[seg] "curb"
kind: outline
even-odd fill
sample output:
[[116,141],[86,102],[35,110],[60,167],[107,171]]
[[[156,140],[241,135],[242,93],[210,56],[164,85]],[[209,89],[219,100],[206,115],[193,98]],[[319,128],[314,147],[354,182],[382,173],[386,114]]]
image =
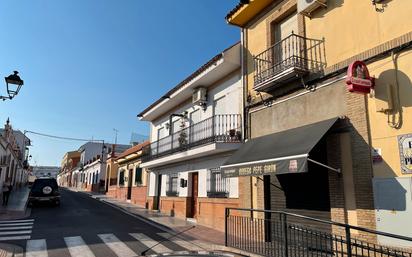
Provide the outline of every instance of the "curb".
[[[124,213],[128,215],[138,219],[143,222],[173,235],[176,235],[183,231],[178,231],[157,222],[149,219],[139,214],[133,213],[123,207],[118,206],[105,200],[98,197],[93,197],[94,195],[87,192],[76,191],[79,193],[82,193],[92,198]],[[208,251],[217,251],[228,252],[241,255],[241,256],[260,257],[262,256],[251,253],[238,249],[221,245],[210,243],[203,242],[202,240],[196,239],[196,244],[204,249],[208,249]]]

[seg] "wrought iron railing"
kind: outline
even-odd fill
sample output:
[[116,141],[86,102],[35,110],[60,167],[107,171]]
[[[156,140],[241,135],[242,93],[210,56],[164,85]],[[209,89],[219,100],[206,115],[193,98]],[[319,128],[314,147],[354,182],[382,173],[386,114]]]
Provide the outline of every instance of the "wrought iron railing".
[[212,169],[208,170],[207,177],[207,196],[211,198],[223,198],[228,197],[229,193],[229,183],[228,178],[224,178],[221,176],[221,172],[219,168],[215,168],[217,169]]
[[222,115],[216,115],[182,129],[166,137],[152,143],[143,149],[143,161],[147,161],[175,153],[181,151],[185,151],[191,148],[198,146],[215,142],[221,142],[228,143],[241,142],[242,138],[241,127],[242,122],[240,114],[224,114]]
[[326,65],[324,45],[324,40],[311,39],[291,33],[292,34],[272,46],[254,57],[254,64],[255,68],[254,77],[254,84],[256,89],[262,84],[289,69],[293,68],[302,72],[313,72],[313,73],[322,71]]
[[[345,257],[359,256],[376,257],[412,257],[412,238],[372,230],[341,223],[313,218],[281,211],[272,211],[236,208],[226,208],[225,219],[225,242],[226,246],[237,248],[249,252],[265,256],[294,257],[324,257],[328,256]],[[406,247],[392,247],[380,245],[375,242],[378,236],[388,238],[402,243]]]

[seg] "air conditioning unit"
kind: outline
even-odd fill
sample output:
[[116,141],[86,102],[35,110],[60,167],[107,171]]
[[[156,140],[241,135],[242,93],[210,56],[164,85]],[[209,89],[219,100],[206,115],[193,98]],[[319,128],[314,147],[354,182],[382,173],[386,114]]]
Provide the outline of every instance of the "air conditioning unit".
[[298,12],[299,13],[304,15],[310,17],[312,12],[313,12],[319,8],[322,7],[327,7],[327,0],[298,0],[297,6]]
[[207,100],[207,89],[204,87],[198,87],[194,89],[192,97],[192,103],[195,104],[202,105],[206,104]]

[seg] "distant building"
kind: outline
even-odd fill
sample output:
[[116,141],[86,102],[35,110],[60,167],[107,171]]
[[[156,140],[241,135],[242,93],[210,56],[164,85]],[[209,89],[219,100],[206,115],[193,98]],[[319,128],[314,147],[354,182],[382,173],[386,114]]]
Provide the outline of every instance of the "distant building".
[[33,166],[32,169],[32,175],[36,176],[37,177],[42,177],[46,176],[56,178],[58,173],[60,169],[60,167],[54,166]]
[[94,191],[105,190],[106,168],[106,161],[107,153],[120,153],[131,147],[128,145],[117,144],[115,145],[108,143],[103,144],[98,142],[87,142],[81,146],[78,150],[80,153],[80,168],[78,172],[75,172],[77,179],[76,184],[84,188],[89,191]]

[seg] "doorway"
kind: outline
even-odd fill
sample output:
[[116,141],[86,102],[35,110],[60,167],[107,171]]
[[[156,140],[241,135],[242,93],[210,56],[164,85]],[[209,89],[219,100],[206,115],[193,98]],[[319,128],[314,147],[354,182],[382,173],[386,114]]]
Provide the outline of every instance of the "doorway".
[[129,170],[128,177],[127,195],[127,200],[131,200],[132,188],[132,180],[133,170]]
[[153,209],[156,210],[160,210],[160,203],[161,189],[162,179],[162,175],[160,174],[158,175],[157,176],[157,190],[156,195],[154,200]]
[[197,219],[197,215],[198,207],[197,209],[198,203],[198,173],[196,172],[194,173],[192,173],[192,178],[191,183],[192,181],[192,188],[191,193],[192,197],[191,208],[191,218]]

